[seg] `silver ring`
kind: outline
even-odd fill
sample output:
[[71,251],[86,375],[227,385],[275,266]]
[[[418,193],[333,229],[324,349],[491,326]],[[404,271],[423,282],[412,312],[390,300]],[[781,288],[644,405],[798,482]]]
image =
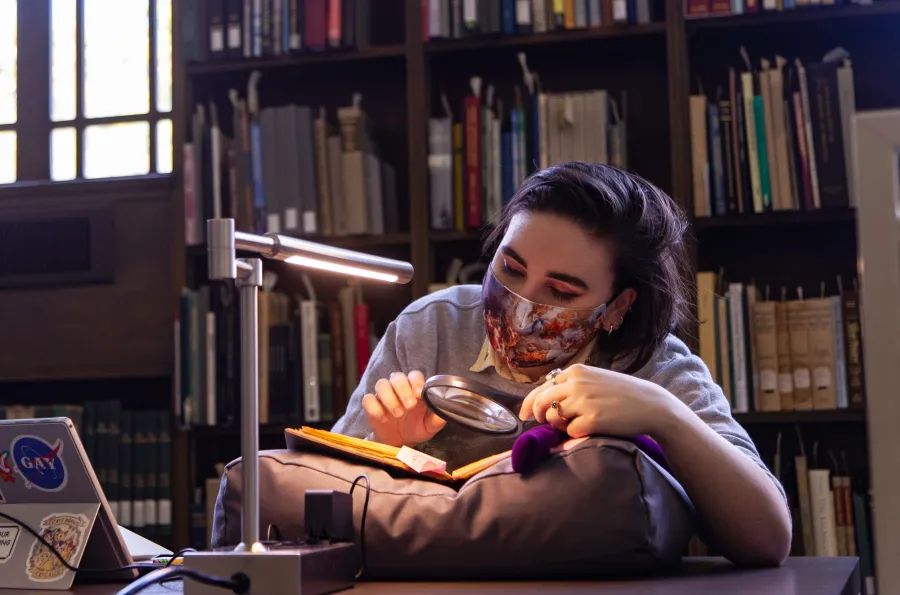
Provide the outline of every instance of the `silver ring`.
[[557,368],[548,373],[546,377],[547,379],[552,381],[553,385],[557,385],[557,382],[556,377],[562,370],[558,368]]

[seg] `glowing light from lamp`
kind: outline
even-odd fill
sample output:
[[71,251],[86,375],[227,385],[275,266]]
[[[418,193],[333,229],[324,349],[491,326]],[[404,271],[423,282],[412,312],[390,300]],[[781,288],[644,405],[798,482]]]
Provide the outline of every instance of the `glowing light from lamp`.
[[363,277],[394,283],[398,281],[399,277],[395,275],[371,271],[361,268],[317,260],[311,258],[299,256],[292,256],[284,260],[285,262],[302,266],[314,268],[322,270]]

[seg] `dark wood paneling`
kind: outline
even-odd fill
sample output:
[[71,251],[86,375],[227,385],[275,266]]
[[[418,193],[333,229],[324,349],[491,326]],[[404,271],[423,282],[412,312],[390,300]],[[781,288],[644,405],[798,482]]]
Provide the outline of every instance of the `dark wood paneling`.
[[[113,210],[115,279],[111,285],[80,286],[0,292],[0,327],[2,334],[0,345],[0,380],[53,379],[160,376],[171,374],[173,355],[170,261],[171,225],[168,194],[112,202],[108,196],[92,197],[88,195],[69,198],[65,205],[66,211],[109,205]],[[4,217],[59,209],[59,199],[35,198],[0,201],[0,212]]]
[[828,293],[836,292],[836,276],[841,274],[844,285],[849,287],[856,274],[856,230],[854,224],[843,221],[833,221],[809,226],[754,226],[711,228],[698,232],[699,254],[698,271],[724,271],[727,282],[755,282],[761,289],[769,284],[773,299],[782,286],[789,288],[788,297],[794,298],[797,286],[802,286],[806,297],[821,294],[820,283],[825,282]]

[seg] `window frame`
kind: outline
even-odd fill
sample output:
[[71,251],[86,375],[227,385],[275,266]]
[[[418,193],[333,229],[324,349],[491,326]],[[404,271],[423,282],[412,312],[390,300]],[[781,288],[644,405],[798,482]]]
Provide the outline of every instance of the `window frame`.
[[[172,99],[169,111],[159,111],[157,99],[158,80],[157,69],[157,0],[148,0],[148,100],[148,113],[92,118],[84,117],[85,96],[84,25],[85,0],[73,0],[76,4],[75,119],[53,121],[51,114],[52,92],[52,0],[19,0],[17,4],[17,117],[15,123],[0,125],[0,132],[12,130],[16,133],[16,181],[10,184],[0,184],[0,193],[6,188],[34,184],[65,184],[75,182],[104,183],[126,179],[140,179],[173,176],[177,161],[175,153],[176,143],[174,132],[177,125],[175,116],[176,54],[176,1],[172,0],[172,65]],[[93,178],[85,178],[85,130],[91,126],[127,122],[147,122],[149,127],[148,145],[149,157],[149,173],[140,175]],[[52,130],[75,128],[75,179],[53,180],[51,176],[52,164]],[[158,123],[169,119],[173,125],[172,154],[173,172],[158,173]]]

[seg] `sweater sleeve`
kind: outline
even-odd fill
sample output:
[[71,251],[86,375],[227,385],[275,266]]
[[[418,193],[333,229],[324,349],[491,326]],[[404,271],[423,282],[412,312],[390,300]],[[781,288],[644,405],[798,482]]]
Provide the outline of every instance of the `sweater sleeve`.
[[398,349],[397,340],[397,320],[390,323],[385,333],[378,343],[371,355],[369,361],[358,385],[352,393],[345,414],[336,422],[331,431],[337,433],[360,438],[365,438],[372,431],[361,403],[364,394],[374,393],[376,382],[382,378],[388,378],[392,372],[408,372],[403,349]]
[[785,490],[779,481],[762,461],[752,440],[744,428],[732,417],[730,405],[722,389],[713,379],[706,365],[700,357],[694,354],[678,339],[671,337],[666,342],[665,353],[646,379],[663,387],[686,404],[711,428],[748,457],[756,464],[765,471],[787,502]]

